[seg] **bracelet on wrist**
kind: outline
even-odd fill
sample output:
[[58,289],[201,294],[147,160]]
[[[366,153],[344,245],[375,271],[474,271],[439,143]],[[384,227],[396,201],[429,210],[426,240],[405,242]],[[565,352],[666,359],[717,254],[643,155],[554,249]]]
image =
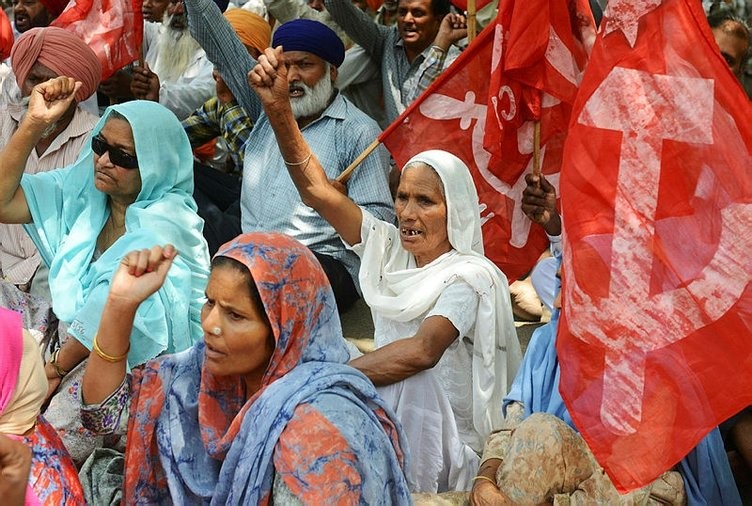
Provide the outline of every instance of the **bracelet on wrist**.
[[298,162],[289,162],[283,159],[284,164],[291,167],[298,166],[307,165],[310,160],[312,156],[312,150],[302,161]]
[[69,372],[60,366],[58,360],[60,349],[56,349],[52,354],[48,363],[53,366],[53,368],[57,376],[61,379],[65,377]]
[[491,483],[496,487],[498,487],[495,480],[494,480],[489,477],[482,475],[477,475],[471,480],[474,482],[478,480],[483,480],[487,481]]
[[102,351],[97,342],[97,337],[95,334],[92,344],[92,349],[96,355],[107,362],[112,363],[116,363],[124,361],[127,358],[130,347],[130,344],[125,352],[121,355],[117,356],[113,356],[106,353]]

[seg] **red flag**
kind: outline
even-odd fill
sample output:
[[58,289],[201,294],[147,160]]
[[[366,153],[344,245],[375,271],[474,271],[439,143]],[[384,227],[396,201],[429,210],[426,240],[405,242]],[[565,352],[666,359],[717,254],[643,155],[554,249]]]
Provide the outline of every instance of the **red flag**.
[[[466,12],[468,8],[468,0],[451,0],[451,3],[461,11]],[[476,12],[480,10],[486,6],[486,5],[490,4],[492,0],[476,0],[476,4],[475,6]]]
[[97,55],[102,65],[102,80],[106,79],[123,67],[139,59],[141,55],[141,47],[143,36],[143,18],[141,10],[142,0],[71,0],[65,10],[52,24],[74,33],[87,43]]
[[[532,171],[533,141],[533,121],[520,121],[513,127],[506,128],[504,140],[511,147],[504,157],[491,159],[491,154],[484,146],[484,137],[494,139],[497,145],[502,145],[501,132],[497,129],[495,135],[485,132],[489,91],[489,73],[494,59],[493,73],[502,72],[494,46],[496,36],[506,32],[499,23],[502,19],[501,13],[457,59],[379,138],[387,146],[398,165],[403,166],[411,156],[428,149],[442,149],[451,152],[464,161],[472,173],[481,205],[485,254],[513,281],[528,271],[549,243],[541,227],[533,227],[521,211],[520,202],[525,185],[524,175]],[[546,96],[543,101],[542,131],[545,142],[541,149],[543,174],[556,186],[561,159],[563,135],[568,119],[569,105],[551,96]],[[555,30],[544,24],[545,34],[571,32],[568,13],[563,26]],[[560,44],[552,49],[562,62],[567,49]],[[514,91],[506,90],[499,95],[518,102]],[[566,0],[544,0],[545,4],[566,5]],[[518,119],[519,114],[505,109],[504,115]],[[548,58],[545,46],[540,58]],[[502,0],[502,13],[505,5],[515,3]],[[560,36],[567,40],[573,38],[570,34]],[[570,54],[569,67],[575,65]]]
[[0,61],[7,59],[10,55],[14,40],[13,32],[9,21],[3,9],[0,9]]
[[566,233],[564,255],[564,313],[557,344],[561,373],[560,389],[574,422],[619,490],[624,491],[643,486],[677,463],[716,425],[752,403],[751,278],[752,183],[749,172],[752,165],[752,109],[742,89],[720,55],[699,3],[694,0],[611,0],[573,110],[561,181],[563,214]]

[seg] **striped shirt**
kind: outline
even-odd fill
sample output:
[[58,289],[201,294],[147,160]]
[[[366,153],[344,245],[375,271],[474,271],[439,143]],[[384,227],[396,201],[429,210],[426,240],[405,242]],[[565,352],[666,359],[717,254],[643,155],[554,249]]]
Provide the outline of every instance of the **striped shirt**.
[[[272,129],[263,111],[260,100],[248,85],[247,74],[257,63],[245,50],[230,26],[211,0],[184,0],[191,34],[199,42],[233,94],[255,125],[246,146],[241,194],[241,227],[243,232],[262,231],[282,232],[292,236],[316,252],[334,257],[346,267],[357,287],[358,281],[359,258],[351,251],[347,250],[333,228],[314,210],[304,205],[287,172]],[[329,178],[336,178],[381,133],[376,122],[338,93],[318,119],[305,126],[301,132]],[[393,203],[388,187],[389,157],[385,148],[381,146],[364,160],[348,183],[348,195],[352,200],[378,218],[390,222],[394,221]]]
[[[68,166],[75,161],[88,140],[88,134],[98,122],[99,118],[77,107],[73,117],[67,128],[57,135],[45,152],[39,156],[33,148],[27,162],[25,173],[34,174]],[[23,285],[29,282],[41,263],[41,258],[34,245],[20,224],[0,224],[0,269],[3,279],[17,285]],[[8,114],[0,115],[0,145],[6,145],[23,117],[24,109],[20,106],[8,105]]]
[[358,8],[349,0],[325,0],[326,7],[334,21],[340,25],[356,44],[360,45],[381,68],[382,82],[386,115],[389,122],[394,121],[438,76],[461,52],[456,46],[452,45],[446,54],[437,47],[429,46],[410,63],[405,52],[403,42],[396,26],[385,26],[376,24],[369,16]]

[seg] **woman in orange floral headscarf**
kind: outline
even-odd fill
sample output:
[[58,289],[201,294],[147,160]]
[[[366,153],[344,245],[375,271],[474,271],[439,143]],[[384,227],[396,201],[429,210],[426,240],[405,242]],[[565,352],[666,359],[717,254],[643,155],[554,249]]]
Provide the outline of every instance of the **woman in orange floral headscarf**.
[[319,263],[306,247],[285,235],[256,233],[242,236],[222,247],[213,262],[202,319],[205,341],[182,353],[153,360],[126,381],[124,359],[128,345],[129,323],[139,303],[160,285],[176,252],[171,246],[129,253],[113,279],[110,294],[83,383],[84,425],[103,432],[123,425],[125,409],[130,409],[126,453],[124,499],[126,503],[176,503],[247,504],[288,503],[296,498],[306,504],[323,504],[335,499],[351,504],[407,504],[410,500],[403,471],[403,440],[390,412],[366,377],[345,363],[350,359],[342,334],[332,290]]

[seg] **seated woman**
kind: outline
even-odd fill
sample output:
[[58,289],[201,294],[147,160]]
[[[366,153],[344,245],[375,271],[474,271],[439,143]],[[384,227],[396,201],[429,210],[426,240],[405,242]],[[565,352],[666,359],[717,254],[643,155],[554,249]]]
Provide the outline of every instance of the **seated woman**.
[[291,112],[284,56],[280,48],[268,49],[248,78],[262,102],[284,159],[304,202],[318,211],[361,258],[360,282],[364,298],[374,314],[376,350],[351,362],[377,385],[390,386],[379,391],[393,406],[406,432],[412,458],[407,478],[414,493],[469,489],[484,439],[492,431],[501,427],[500,403],[520,364],[521,350],[515,333],[506,278],[482,253],[478,198],[468,168],[456,157],[440,150],[421,153],[406,163],[398,188],[395,206],[399,227],[378,220],[334,189],[303,138]]
[[[171,112],[156,103],[137,101],[110,107],[93,130],[90,147],[85,148],[75,163],[67,168],[22,177],[25,162],[42,132],[66,110],[80,84],[69,78],[61,77],[36,86],[31,94],[28,113],[0,155],[0,222],[23,223],[50,271],[50,289],[54,312],[61,321],[69,324],[67,336],[61,336],[62,348],[53,355],[45,369],[53,391],[61,379],[89,354],[113,273],[127,251],[166,242],[174,243],[184,254],[176,263],[163,287],[139,308],[132,334],[128,359],[130,366],[142,364],[162,353],[182,351],[200,339],[200,309],[208,272],[209,258],[192,194],[192,155],[187,138],[180,124]],[[76,461],[80,462],[91,450],[91,438],[79,431],[78,412],[75,408],[76,376],[72,376],[47,410],[48,420],[62,432],[63,440]]]
[[299,242],[280,234],[255,233],[243,235],[222,247],[213,261],[202,318],[205,340],[185,352],[152,360],[127,378],[125,361],[133,317],[142,301],[160,287],[177,253],[171,245],[128,253],[113,279],[92,355],[87,365],[82,388],[83,416],[85,425],[103,433],[128,429],[125,463],[124,503],[155,503],[268,504],[326,504],[334,498],[350,504],[404,504],[410,501],[402,469],[403,455],[400,432],[389,410],[366,377],[344,363],[350,358],[341,331],[333,293],[324,272],[311,252]]
[[0,434],[22,442],[32,449],[32,458],[26,494],[26,504],[72,505],[85,503],[76,468],[56,432],[39,413],[47,390],[47,384],[38,345],[30,333],[22,329],[21,314],[0,307],[0,333],[3,343],[3,350],[0,354]]
[[[666,472],[650,485],[621,496],[578,432],[559,392],[559,364],[556,348],[556,335],[559,319],[559,280],[547,268],[533,270],[533,284],[544,289],[544,293],[557,292],[551,321],[534,332],[518,374],[504,402],[505,429],[489,437],[471,496],[472,504],[537,504],[554,502],[586,504],[741,504],[718,429],[713,430],[674,469]],[[523,194],[522,209],[533,221],[542,225],[551,236],[561,234],[561,224],[556,208],[555,189],[546,180],[528,176],[528,185]]]

